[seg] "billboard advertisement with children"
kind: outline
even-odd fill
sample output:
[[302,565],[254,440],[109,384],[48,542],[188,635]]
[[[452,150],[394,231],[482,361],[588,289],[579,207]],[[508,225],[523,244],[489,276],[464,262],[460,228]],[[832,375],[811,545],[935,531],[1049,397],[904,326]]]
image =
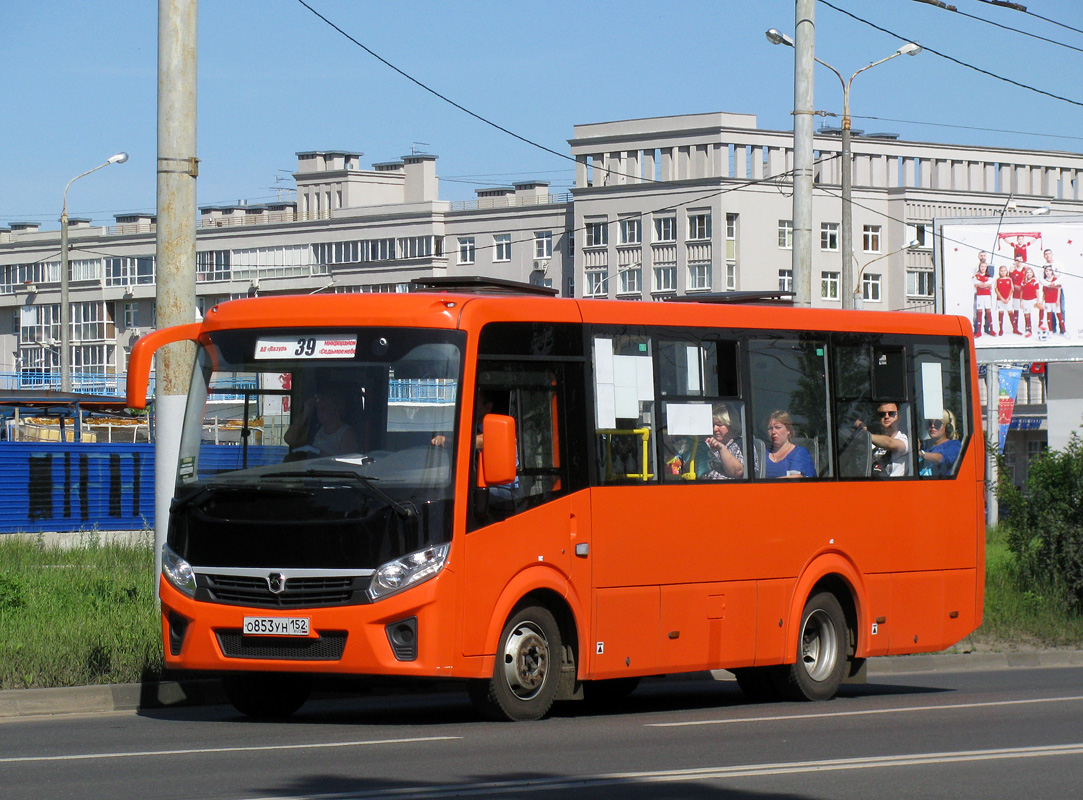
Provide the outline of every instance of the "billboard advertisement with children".
[[940,226],[943,313],[962,315],[971,321],[977,347],[1029,346],[1052,347],[1083,344],[1083,219],[1060,220],[1048,217],[1030,217],[965,223],[944,222]]

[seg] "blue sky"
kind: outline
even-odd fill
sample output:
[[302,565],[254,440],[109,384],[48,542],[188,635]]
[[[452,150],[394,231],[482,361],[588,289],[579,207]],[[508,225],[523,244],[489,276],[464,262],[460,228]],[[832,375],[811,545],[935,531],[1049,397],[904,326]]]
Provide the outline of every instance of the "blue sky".
[[[392,64],[481,116],[563,154],[576,123],[721,111],[755,114],[764,129],[791,130],[793,50],[768,44],[763,32],[772,26],[793,33],[793,0],[657,0],[413,1],[307,0],[312,6]],[[296,167],[296,151],[327,149],[363,151],[362,165],[397,159],[414,148],[437,154],[442,199],[472,199],[476,188],[532,178],[550,180],[554,192],[571,187],[573,164],[491,128],[412,84],[326,25],[296,0],[202,0],[199,7],[198,204],[271,201]],[[27,219],[56,229],[66,181],[124,149],[132,158],[75,183],[69,194],[69,214],[111,225],[114,214],[155,209],[157,3],[146,0],[83,1],[7,0],[0,5],[0,64],[4,110],[0,133],[0,226]],[[1083,152],[1083,35],[1024,14],[973,0],[952,0],[959,11],[1056,40],[1078,49],[1057,46],[910,0],[830,0],[831,4],[904,37],[897,39],[820,2],[816,11],[816,55],[847,75],[912,40],[985,70],[1075,101],[1056,100],[977,73],[930,53],[897,58],[856,78],[851,98],[855,129],[897,132],[905,139]],[[1083,4],[1075,0],[1033,0],[1029,11],[1083,29]],[[842,94],[837,77],[817,66],[815,107],[841,113]]]

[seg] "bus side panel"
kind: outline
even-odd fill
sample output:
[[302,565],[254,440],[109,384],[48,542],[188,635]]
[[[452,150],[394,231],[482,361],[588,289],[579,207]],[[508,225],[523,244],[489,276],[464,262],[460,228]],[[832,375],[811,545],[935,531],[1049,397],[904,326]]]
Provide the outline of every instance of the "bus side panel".
[[658,586],[598,589],[596,616],[597,620],[593,677],[599,679],[654,674],[659,670],[660,591]]
[[865,576],[865,585],[868,613],[865,617],[863,630],[859,628],[857,657],[869,657],[887,655],[889,651],[889,629],[886,623],[890,621],[892,577],[890,574],[873,574]]
[[661,587],[660,667],[665,672],[692,671],[742,663],[751,663],[755,653],[755,639],[756,581],[666,586]]
[[887,619],[889,638],[889,655],[929,651],[943,640],[944,602],[944,575],[941,570],[893,574],[891,579],[892,593],[892,610]]
[[[792,597],[794,581],[790,579],[758,580],[757,585],[758,612],[756,616],[756,625],[754,659],[754,665],[780,664],[783,660],[785,644],[784,633],[784,623]],[[744,665],[735,663],[729,666],[740,666]]]
[[974,600],[977,589],[977,570],[949,570],[944,572],[944,590],[945,594],[944,619],[944,647],[956,643],[974,630],[980,623],[980,619],[975,619],[976,611]]

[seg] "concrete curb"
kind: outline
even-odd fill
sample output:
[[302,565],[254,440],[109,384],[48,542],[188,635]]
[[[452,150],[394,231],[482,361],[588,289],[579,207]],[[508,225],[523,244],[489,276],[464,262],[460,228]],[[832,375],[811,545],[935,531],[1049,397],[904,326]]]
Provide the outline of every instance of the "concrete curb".
[[[0,720],[9,718],[69,714],[82,714],[221,704],[226,702],[219,681],[212,679],[190,681],[71,687],[50,689],[0,690]],[[1006,653],[956,653],[872,658],[868,660],[868,675],[878,677],[904,674],[1034,668],[1083,667],[1083,651],[1063,650],[1041,651]],[[678,680],[704,679],[711,678],[727,680],[733,678],[727,671],[719,670],[672,677]]]

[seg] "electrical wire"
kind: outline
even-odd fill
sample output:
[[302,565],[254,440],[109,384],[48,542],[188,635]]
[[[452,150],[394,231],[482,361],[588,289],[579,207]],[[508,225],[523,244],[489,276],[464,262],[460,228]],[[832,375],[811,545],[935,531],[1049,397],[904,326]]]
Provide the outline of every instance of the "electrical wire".
[[[1083,107],[1083,102],[1049,92],[991,72],[968,63],[923,44],[923,50],[931,53],[951,62],[984,75],[1029,91],[1078,106]],[[869,21],[835,5],[829,0],[819,0],[820,4],[824,5],[844,15],[907,43],[912,40],[897,33]]]
[[[868,116],[851,114],[851,118],[913,125],[918,125],[934,127],[952,128],[985,132],[1062,139],[1076,141],[1083,141],[1083,136],[1076,136],[1036,132],[992,128],[981,126],[972,126],[914,120],[906,120],[875,116]],[[840,116],[837,114],[830,114],[830,116]]]
[[[1069,49],[1074,51],[1083,53],[1083,48],[1016,28],[1009,26],[960,10],[955,7],[948,9],[961,16],[981,22],[1009,32],[1015,33]],[[921,0],[913,0],[916,2],[921,2]]]
[[1002,2],[997,2],[994,0],[976,0],[976,1],[1000,7],[1007,7],[1049,23],[1077,33],[1083,34],[1083,30],[1071,26],[1053,19],[1043,16],[1017,4],[1007,5]]

